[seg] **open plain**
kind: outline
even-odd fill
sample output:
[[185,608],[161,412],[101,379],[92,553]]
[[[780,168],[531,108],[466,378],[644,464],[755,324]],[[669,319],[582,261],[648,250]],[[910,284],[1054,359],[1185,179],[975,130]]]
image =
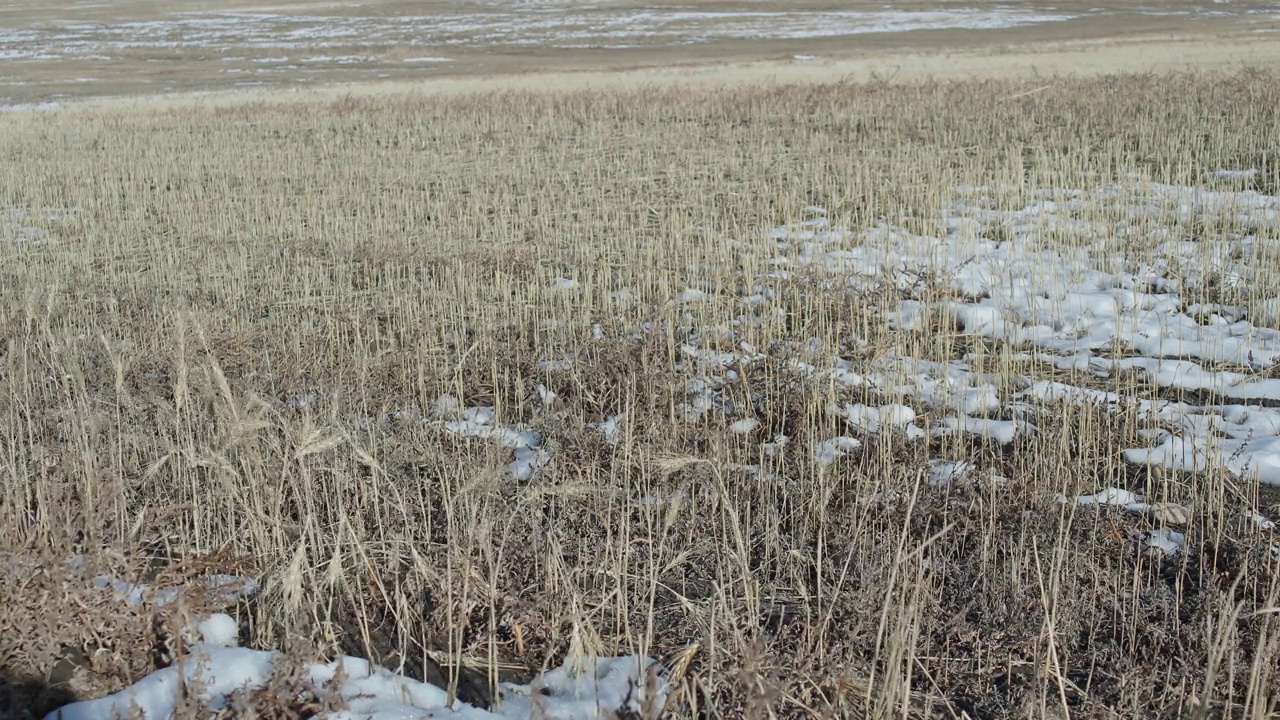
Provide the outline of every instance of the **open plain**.
[[1054,0],[1009,4],[986,0],[900,3],[754,0],[637,3],[632,0],[442,0],[347,3],[286,0],[268,5],[237,0],[173,3],[133,0],[92,0],[56,4],[19,0],[0,7],[0,105],[60,103],[87,98],[116,98],[190,93],[301,90],[338,86],[368,88],[434,87],[442,80],[496,80],[514,87],[542,86],[549,77],[581,79],[585,73],[631,72],[632,81],[650,82],[684,74],[833,81],[848,78],[1133,72],[1275,63],[1280,35],[1280,9],[1267,2],[1154,2]]
[[542,718],[1001,717],[1270,718],[1280,711],[1280,45],[1274,11],[1261,3],[801,4],[729,2],[642,5],[604,2],[315,4],[151,3],[7,4],[0,12],[0,159],[0,718],[109,717]]

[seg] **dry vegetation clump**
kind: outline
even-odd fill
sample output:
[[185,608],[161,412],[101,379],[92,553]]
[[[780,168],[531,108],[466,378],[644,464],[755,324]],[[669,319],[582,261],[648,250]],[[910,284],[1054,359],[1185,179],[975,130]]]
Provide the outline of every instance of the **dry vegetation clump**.
[[[918,329],[894,329],[883,318],[905,300],[943,301],[950,290],[928,282],[863,291],[802,269],[769,282],[775,313],[742,308],[778,252],[768,229],[804,221],[812,204],[851,229],[887,223],[936,234],[931,218],[965,186],[990,186],[997,206],[1022,208],[1039,188],[1102,188],[1135,176],[1193,186],[1216,168],[1258,168],[1237,186],[1276,193],[1280,75],[1247,73],[796,88],[346,100],[328,105],[13,113],[0,128],[0,208],[21,211],[22,229],[0,214],[0,321],[0,578],[0,693],[58,683],[69,654],[84,659],[78,698],[117,690],[156,664],[153,610],[109,600],[92,578],[142,579],[196,565],[258,577],[262,591],[238,607],[246,645],[276,649],[302,638],[320,654],[351,653],[447,686],[469,702],[486,705],[498,680],[527,679],[572,651],[653,655],[671,668],[670,717],[875,716],[1265,717],[1276,710],[1280,590],[1276,557],[1242,511],[1271,512],[1253,484],[1219,471],[1181,473],[1126,466],[1120,452],[1141,442],[1137,415],[1066,404],[1034,419],[1039,431],[1007,445],[948,435],[913,441],[896,432],[863,433],[861,450],[815,464],[809,448],[848,430],[827,412],[833,402],[899,402],[879,390],[852,389],[795,369],[838,355],[857,373],[890,356],[950,362],[969,353],[1011,393],[1021,376],[1064,378],[937,315]],[[1191,508],[1183,553],[1159,557],[1139,540],[1150,519],[1054,499],[1122,486]],[[547,459],[527,480],[510,477],[511,449],[487,438],[443,431],[461,407],[483,407],[538,434]],[[1188,286],[1208,300],[1247,306],[1276,295],[1280,275],[1261,273],[1254,284]],[[1150,231],[1226,233],[1231,220],[1191,227],[1153,218]],[[1119,376],[1074,381],[1143,396],[1154,391]],[[930,481],[936,459],[970,462],[950,483]],[[305,717],[322,706],[281,703],[280,717]],[[66,693],[34,701],[32,717],[67,699]],[[300,698],[295,676],[280,678],[281,698]],[[760,425],[732,434],[725,426],[750,416]],[[1122,239],[1138,249],[1154,245],[1142,232]],[[611,443],[599,427],[622,415]],[[689,416],[694,396],[714,406]]]
[[118,690],[182,656],[199,620],[210,613],[235,609],[243,583],[225,572],[246,570],[246,564],[219,552],[202,559],[146,556],[137,547],[123,547],[71,555],[45,551],[0,554],[0,580],[5,590],[5,610],[0,619],[0,666],[4,678],[0,688],[0,705],[11,718],[40,717],[47,711],[81,697],[94,697]]

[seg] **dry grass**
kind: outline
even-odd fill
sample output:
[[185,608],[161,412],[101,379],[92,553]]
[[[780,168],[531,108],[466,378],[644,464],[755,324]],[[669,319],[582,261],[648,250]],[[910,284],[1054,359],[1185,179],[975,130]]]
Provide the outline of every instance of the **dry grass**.
[[[741,371],[727,392],[763,421],[753,441],[677,417],[693,364],[676,362],[692,328],[730,325],[739,291],[769,269],[770,245],[731,246],[819,204],[852,228],[887,218],[928,231],[925,219],[963,184],[1002,187],[1011,208],[1040,186],[1098,187],[1133,174],[1192,185],[1219,167],[1259,167],[1258,187],[1276,192],[1280,75],[1252,73],[1077,80],[799,88],[351,100],[321,105],[6,115],[0,129],[0,208],[22,208],[29,241],[0,243],[0,549],[42,559],[42,601],[15,580],[0,605],[0,672],[11,680],[45,682],[68,649],[121,651],[81,693],[110,691],[145,668],[130,623],[114,620],[96,637],[74,631],[89,570],[63,578],[65,556],[115,557],[121,579],[196,562],[256,571],[264,591],[242,609],[247,643],[280,648],[289,637],[447,681],[462,666],[459,693],[483,701],[491,680],[555,664],[567,650],[653,654],[675,668],[670,717],[950,716],[1171,717],[1219,712],[1260,719],[1276,709],[1277,563],[1239,519],[1258,492],[1219,474],[1134,473],[1117,455],[1139,441],[1131,418],[1068,407],[1011,450],[960,439],[867,438],[864,451],[825,468],[807,462],[808,442],[835,434],[825,406],[848,393],[785,371],[809,341],[861,364],[892,351],[936,360],[959,357],[973,340],[953,332],[891,332],[878,317],[895,293],[866,296],[792,279],[775,284],[788,315],[738,332],[768,358]],[[1143,519],[1055,504],[1054,493],[1092,492],[1103,485],[1136,486],[1193,508],[1185,554],[1166,562],[1142,553],[1123,532]],[[552,463],[529,484],[504,476],[508,454],[481,440],[455,438],[422,423],[443,393],[533,427],[555,443]],[[1002,488],[980,479],[937,490],[922,480],[929,457],[966,458],[1011,480]],[[763,461],[782,481],[771,484],[738,468],[761,461],[758,439],[787,433],[797,451]],[[1240,304],[1276,295],[1280,275],[1247,289],[1204,289]],[[628,417],[616,448],[586,425],[623,411]],[[995,347],[987,371],[1009,377],[1029,370]],[[710,295],[696,306],[668,302],[690,286]],[[539,383],[560,394],[550,409],[538,402]],[[578,279],[576,292],[552,289],[557,276]]]

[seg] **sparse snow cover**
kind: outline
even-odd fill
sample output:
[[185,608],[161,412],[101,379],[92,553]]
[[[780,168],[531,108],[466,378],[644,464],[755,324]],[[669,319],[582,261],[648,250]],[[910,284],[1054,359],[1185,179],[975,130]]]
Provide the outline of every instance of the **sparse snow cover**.
[[[156,607],[168,605],[184,595],[195,591],[190,588],[167,587],[155,588],[141,584],[131,583],[104,575],[93,578],[92,582],[95,587],[105,589],[109,587],[118,599],[133,607],[149,604]],[[257,580],[252,578],[221,574],[203,577],[203,588],[198,589],[203,597],[209,600],[231,603],[256,594],[260,586]]]
[[[739,336],[740,329],[788,317],[786,286],[798,278],[835,291],[901,291],[902,299],[879,316],[893,330],[915,333],[940,320],[952,331],[1008,347],[1003,357],[1049,366],[1059,379],[991,376],[982,351],[944,362],[881,352],[851,360],[811,339],[777,366],[804,382],[821,383],[840,397],[876,398],[871,402],[834,402],[828,409],[855,433],[903,432],[910,438],[926,437],[916,418],[925,414],[932,434],[961,433],[1005,446],[1039,431],[1033,421],[1053,414],[1061,403],[1126,414],[1147,425],[1137,431],[1146,446],[1122,451],[1128,463],[1196,473],[1216,469],[1263,483],[1280,485],[1280,406],[1280,380],[1262,376],[1280,362],[1280,298],[1265,299],[1254,306],[1206,301],[1207,289],[1244,288],[1261,277],[1250,257],[1275,257],[1280,198],[1251,191],[1217,191],[1138,182],[1093,191],[1044,189],[1018,209],[996,209],[981,188],[958,188],[958,199],[940,210],[937,236],[918,235],[884,221],[860,232],[843,228],[816,205],[803,208],[806,220],[756,238],[778,252],[762,277],[744,279],[735,307],[746,314],[715,328],[688,328],[675,369],[688,377],[679,417],[697,423],[714,410],[728,433],[749,436],[763,426],[750,407],[735,407],[729,388],[766,356]],[[606,657],[580,675],[569,665],[546,673],[530,686],[503,684],[500,707],[488,712],[458,703],[446,708],[444,692],[352,657],[307,669],[318,685],[332,682],[340,666],[347,677],[338,690],[350,707],[333,718],[606,718],[638,712],[647,688],[656,687],[659,703],[666,692],[661,680],[645,683],[649,660]],[[182,678],[197,681],[213,705],[239,687],[265,684],[277,655],[235,647],[239,629],[231,617],[217,613],[196,623],[200,640],[187,661],[145,678],[121,694],[65,707],[62,718],[107,718],[136,704],[148,719],[169,716]],[[426,423],[454,436],[483,438],[511,450],[510,476],[527,482],[552,458],[541,437],[527,426],[499,424],[495,407],[467,407],[450,396],[441,396]],[[1132,537],[1158,554],[1176,556],[1186,535],[1167,526],[1187,526],[1191,511],[1177,503],[1153,502],[1128,490],[1111,487],[1058,501],[1083,508],[1105,506],[1147,516],[1157,528]],[[101,576],[93,582],[132,604],[173,602],[179,590],[146,588]],[[926,474],[928,485],[942,487],[975,475],[972,460],[933,460]],[[827,466],[863,447],[856,437],[840,435],[809,447],[812,462]],[[205,580],[205,591],[230,600],[257,590],[255,582],[220,575]],[[1179,240],[1172,230],[1211,216],[1232,229],[1198,240]],[[620,443],[624,414],[590,424],[610,446]],[[792,450],[785,434],[759,444],[760,455],[776,458]],[[759,464],[731,464],[726,468],[761,481],[779,481]],[[556,393],[543,384],[535,385],[543,412],[557,405]],[[676,295],[680,304],[712,299],[704,290],[690,287]],[[1245,518],[1261,532],[1274,532],[1276,524],[1256,512]],[[1194,402],[1154,397],[1158,389],[1196,393]],[[544,373],[568,370],[573,359],[540,361]],[[560,276],[550,290],[576,290],[578,281]],[[1251,171],[1220,171],[1213,179],[1248,179]],[[614,302],[632,302],[630,290],[610,293]],[[886,502],[898,491],[890,489],[866,502]],[[868,350],[852,339],[839,352]],[[645,322],[632,338],[656,329]],[[923,290],[942,286],[938,300]]]
[[815,445],[812,451],[812,456],[815,463],[819,465],[831,465],[841,456],[858,450],[861,446],[861,441],[849,436],[839,436],[834,439],[823,441]]
[[1004,445],[1012,444],[1016,438],[1036,431],[1035,426],[1027,422],[1016,420],[1010,421],[968,417],[941,418],[936,432],[947,431],[960,432]]
[[599,423],[592,424],[592,426],[599,430],[603,436],[605,442],[612,446],[616,446],[620,439],[621,426],[625,418],[625,414],[619,414],[607,418]]
[[551,455],[541,447],[541,439],[538,434],[524,426],[495,424],[496,414],[495,407],[485,406],[459,408],[458,402],[450,396],[442,396],[436,403],[436,413],[444,418],[456,418],[429,421],[430,425],[437,427],[451,434],[463,437],[475,437],[487,439],[512,450],[514,459],[507,466],[508,473],[519,481],[528,481],[551,459]]
[[[881,292],[886,285],[902,291],[903,299],[880,316],[891,329],[912,332],[939,318],[958,332],[1004,343],[1023,360],[1052,365],[1081,379],[1080,384],[1029,377],[1013,378],[1012,387],[974,371],[971,357],[946,363],[890,356],[860,363],[843,358],[790,360],[788,368],[804,379],[829,378],[839,388],[871,390],[890,401],[909,397],[915,410],[928,409],[933,432],[962,432],[1006,444],[1034,431],[1038,408],[1062,402],[1130,413],[1151,424],[1150,446],[1126,450],[1126,461],[1188,471],[1222,468],[1235,475],[1280,485],[1280,411],[1265,405],[1280,405],[1280,380],[1260,374],[1280,363],[1280,299],[1263,298],[1255,306],[1203,301],[1208,292],[1247,291],[1280,247],[1273,230],[1280,219],[1280,197],[1249,190],[1211,190],[1134,180],[1089,191],[1054,188],[1036,191],[1022,207],[996,206],[985,187],[956,188],[956,199],[939,209],[937,234],[921,235],[884,221],[862,231],[848,230],[833,221],[775,228],[767,233],[779,252],[771,264],[810,276],[821,287]],[[777,301],[767,288],[784,280],[770,273],[748,294],[754,312],[766,315]],[[1185,229],[1207,218],[1228,229],[1188,241]],[[1197,393],[1198,405],[1153,397],[1156,388]],[[883,423],[861,407],[848,423],[863,430]],[[1212,172],[1212,179],[1238,180],[1252,178],[1250,170]],[[932,303],[920,289],[928,285],[951,291]]]
[[[140,49],[233,50],[262,56],[316,51],[305,62],[380,61],[384,58],[332,54],[356,47],[472,48],[482,46],[516,47],[625,48],[646,44],[680,45],[726,39],[814,38],[935,29],[995,29],[1069,20],[1076,15],[1010,7],[995,8],[806,10],[787,9],[754,11],[681,8],[584,7],[579,3],[564,3],[556,8],[522,2],[476,11],[465,6],[430,13],[390,15],[314,12],[208,11],[178,12],[156,20],[61,23],[0,31],[0,59],[27,60],[72,58],[110,60]],[[449,62],[448,56],[424,55],[402,59],[404,63]]]
[[945,486],[966,476],[972,467],[968,461],[946,461],[936,460],[931,463],[926,480],[930,486],[939,487]]
[[[750,435],[764,425],[731,389],[746,370],[767,357],[743,339],[744,328],[788,318],[789,287],[799,279],[818,291],[901,291],[902,299],[879,315],[891,329],[912,333],[940,320],[953,332],[999,342],[995,357],[989,343],[947,362],[880,351],[873,356],[842,357],[813,338],[785,354],[779,367],[796,378],[876,402],[836,402],[828,409],[857,434],[900,430],[910,438],[959,434],[1005,446],[1035,434],[1061,403],[1129,415],[1148,426],[1137,430],[1147,445],[1123,450],[1125,461],[1183,471],[1224,470],[1236,476],[1280,485],[1280,406],[1280,381],[1260,374],[1280,363],[1280,329],[1280,299],[1247,304],[1206,300],[1208,289],[1242,288],[1259,277],[1248,258],[1280,249],[1265,230],[1280,221],[1280,198],[1251,191],[1220,191],[1136,181],[1089,191],[1050,189],[1034,192],[1022,207],[994,206],[983,187],[957,189],[956,199],[939,210],[936,234],[920,235],[884,220],[862,231],[843,227],[818,206],[805,206],[801,222],[730,243],[743,252],[776,251],[761,276],[742,275],[736,306],[743,314],[724,324],[698,328],[687,311],[675,370],[689,377],[676,419],[697,424],[713,413],[728,434]],[[457,401],[437,410],[434,424],[455,435],[487,438],[512,449],[511,476],[527,481],[551,458],[538,435],[525,427],[497,425],[493,407],[463,408]],[[1173,503],[1153,503],[1116,487],[1070,500],[1080,505],[1117,505],[1163,524],[1185,524],[1189,511]],[[842,434],[809,447],[812,462],[826,466],[862,447],[858,438]],[[1057,369],[1055,378],[992,375],[987,369],[1000,358]],[[1181,239],[1176,229],[1210,215],[1232,229],[1193,241]],[[940,486],[972,470],[964,462],[931,466],[929,482]],[[618,443],[623,415],[591,424],[611,446]],[[712,299],[706,290],[690,286],[671,299],[682,304]],[[785,435],[759,444],[764,457],[789,452]],[[1158,388],[1196,393],[1197,404],[1154,396]],[[851,337],[838,352],[868,352],[868,343]],[[568,369],[572,359],[539,362],[543,371]],[[543,409],[552,407],[556,393],[537,385]],[[1151,543],[1167,551],[1178,537],[1159,534]],[[658,327],[645,321],[630,336],[637,341]],[[577,281],[557,277],[553,289],[576,289]],[[633,301],[631,290],[611,292],[614,301]],[[929,417],[928,431],[916,423],[918,413]]]
[[[408,678],[359,658],[344,656],[332,662],[311,664],[304,672],[316,689],[336,689],[347,708],[317,716],[334,720],[401,720],[407,718],[453,718],[467,720],[540,717],[550,720],[601,720],[642,712],[647,699],[653,708],[662,706],[667,691],[658,667],[652,660],[627,657],[583,659],[546,672],[528,686],[504,682],[500,688],[501,704],[488,711],[457,701],[449,705],[446,690]],[[229,694],[241,689],[265,687],[280,656],[275,653],[206,642],[193,645],[189,654],[176,664],[152,673],[121,692],[103,698],[73,703],[49,714],[48,720],[113,720],[137,709],[146,720],[159,720],[173,716],[184,689],[196,688],[212,709],[224,707]],[[211,618],[201,625],[212,623],[218,640],[226,640],[224,620]],[[341,670],[342,684],[333,687]]]
[[[449,704],[446,690],[395,673],[361,658],[343,656],[333,662],[310,664],[303,672],[317,691],[336,690],[346,708],[316,716],[338,720],[399,720],[403,718],[455,718],[466,720],[546,718],[550,720],[612,720],[618,717],[656,717],[654,709],[663,707],[668,691],[665,668],[648,657],[597,657],[576,655],[527,684],[501,683],[497,704],[489,711],[458,701]],[[128,716],[159,720],[172,717],[184,695],[194,689],[213,711],[226,707],[228,696],[239,690],[261,688],[267,684],[280,654],[238,647],[239,624],[224,612],[193,619],[194,636],[189,629],[181,631],[190,644],[187,654],[168,667],[156,671],[114,695],[73,703],[51,712],[45,720],[114,720]],[[203,578],[197,586],[156,588],[103,576],[93,579],[94,586],[113,590],[119,601],[135,607],[145,603],[160,607],[182,597],[202,597],[231,603],[255,593],[260,585],[254,579],[217,573]],[[333,686],[341,668],[342,684]],[[487,417],[479,411],[472,416]]]
[[1110,505],[1131,506],[1142,502],[1142,497],[1130,491],[1119,488],[1109,487],[1090,495],[1083,495],[1076,498],[1075,502],[1080,506],[1097,505]]
[[1236,180],[1244,180],[1253,178],[1259,173],[1255,167],[1250,169],[1238,170],[1222,169],[1212,172],[1211,176],[1221,179]]
[[1168,528],[1160,528],[1152,531],[1147,535],[1146,545],[1159,550],[1166,556],[1174,556],[1181,549],[1185,541],[1185,534]]
[[833,406],[829,409],[833,414],[844,419],[851,427],[873,434],[888,429],[902,430],[910,440],[927,436],[925,431],[912,423],[916,417],[915,411],[908,406],[895,403],[876,407],[860,404]]

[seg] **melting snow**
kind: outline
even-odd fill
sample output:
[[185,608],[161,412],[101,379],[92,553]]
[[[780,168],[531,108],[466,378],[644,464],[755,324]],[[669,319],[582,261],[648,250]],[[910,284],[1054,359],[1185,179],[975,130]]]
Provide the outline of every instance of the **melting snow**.
[[[1202,301],[1208,289],[1246,290],[1266,278],[1254,257],[1274,257],[1280,248],[1273,231],[1280,219],[1280,198],[1251,190],[1225,191],[1137,181],[1085,191],[1052,188],[1038,191],[1020,208],[996,209],[984,188],[957,188],[957,199],[938,210],[939,235],[927,237],[884,222],[861,231],[809,222],[768,232],[780,251],[771,264],[804,269],[822,286],[878,292],[887,285],[909,295],[880,316],[891,330],[921,330],[930,318],[942,318],[960,333],[1005,343],[1013,355],[1114,386],[1113,377],[1131,376],[1128,393],[1029,377],[1011,377],[1014,392],[1005,396],[1000,380],[974,370],[975,356],[944,363],[889,355],[859,364],[839,357],[828,367],[814,360],[791,359],[788,368],[803,378],[829,377],[838,387],[870,389],[889,399],[911,398],[914,408],[937,416],[932,432],[960,432],[1005,444],[1037,431],[1034,421],[1043,406],[1062,402],[1136,414],[1151,426],[1151,446],[1126,449],[1126,461],[1184,471],[1222,470],[1280,486],[1280,413],[1262,404],[1280,404],[1280,380],[1260,375],[1280,363],[1279,300],[1265,297],[1254,306]],[[851,426],[869,432],[885,424],[875,407],[852,405],[837,409]],[[1174,231],[1209,217],[1229,230],[1196,240],[1180,240]],[[1211,404],[1195,405],[1154,398],[1143,388],[1199,392]],[[766,284],[751,287],[752,311],[767,314],[773,301]],[[917,298],[924,280],[952,291],[934,303]],[[1252,178],[1248,170],[1213,173],[1218,179]]]
[[857,450],[861,447],[861,442],[855,438],[847,436],[839,436],[833,439],[821,442],[814,446],[812,453],[813,461],[820,465],[829,465],[835,462],[839,457]]
[[946,486],[952,482],[960,479],[967,475],[971,468],[971,464],[967,461],[933,461],[928,472],[927,481],[929,485],[936,487]]
[[[551,720],[602,720],[643,711],[646,701],[659,708],[665,700],[667,690],[660,674],[649,681],[649,672],[660,673],[660,667],[651,660],[627,657],[585,658],[546,672],[529,685],[501,684],[500,705],[488,711],[457,701],[449,705],[446,690],[399,675],[360,658],[344,656],[332,662],[310,664],[304,674],[317,689],[336,689],[347,709],[319,715],[331,719],[396,720],[404,718],[456,718],[463,720],[542,717]],[[200,696],[213,709],[225,708],[228,696],[240,689],[265,687],[280,656],[275,653],[206,642],[194,645],[182,662],[152,673],[121,692],[106,697],[70,704],[47,716],[47,720],[110,720],[117,717],[129,717],[134,708],[147,720],[158,720],[173,716],[184,689],[199,688]],[[222,626],[225,621],[211,617],[201,625]],[[342,683],[334,686],[341,670]]]
[[1079,505],[1119,505],[1126,506],[1141,503],[1142,497],[1124,489],[1108,487],[1092,495],[1084,495],[1077,497],[1075,501]]
[[197,623],[197,629],[204,642],[212,646],[231,647],[237,645],[239,629],[235,620],[225,613],[216,613]]
[[1145,545],[1160,550],[1165,556],[1173,556],[1180,550],[1185,541],[1185,534],[1166,528],[1152,530],[1148,535]]
[[429,424],[456,436],[484,438],[512,450],[514,459],[507,466],[508,474],[520,481],[527,481],[533,478],[537,471],[550,461],[551,455],[541,447],[541,438],[533,431],[525,426],[495,424],[497,410],[490,406],[481,406],[461,408],[456,400],[449,396],[442,396],[436,403],[437,413],[447,417],[451,416],[459,419],[445,419],[430,421]]
[[616,446],[620,440],[621,425],[625,418],[623,414],[612,416],[593,426],[601,432],[606,443],[612,446]]

